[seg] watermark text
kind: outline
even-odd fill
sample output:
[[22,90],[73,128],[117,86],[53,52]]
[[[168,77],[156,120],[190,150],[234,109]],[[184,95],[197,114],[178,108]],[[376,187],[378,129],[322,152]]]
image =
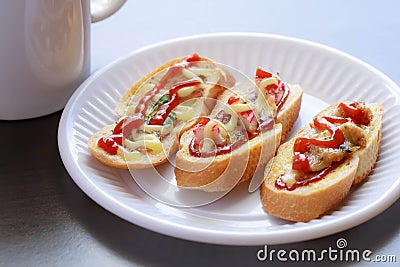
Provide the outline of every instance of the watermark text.
[[294,249],[289,250],[281,249],[277,250],[273,249],[269,249],[266,244],[265,247],[257,251],[257,259],[260,261],[271,261],[269,262],[278,261],[285,262],[289,261],[296,262],[315,262],[329,260],[329,261],[352,262],[358,262],[362,261],[371,262],[396,262],[397,260],[396,255],[374,255],[372,251],[368,249],[351,249],[347,248],[347,240],[343,238],[339,238],[336,242],[336,247],[329,246],[328,248],[320,250],[310,249],[304,249],[300,250]]

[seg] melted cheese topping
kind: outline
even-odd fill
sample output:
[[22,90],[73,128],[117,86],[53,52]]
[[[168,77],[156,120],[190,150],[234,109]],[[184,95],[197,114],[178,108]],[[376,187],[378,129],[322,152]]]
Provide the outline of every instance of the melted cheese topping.
[[[197,80],[201,82],[199,85],[183,87],[179,89],[177,93],[179,98],[190,99],[192,95],[199,90],[205,90],[207,87],[206,83],[211,83],[211,86],[218,82],[221,76],[226,77],[225,72],[215,66],[212,62],[205,61],[199,62],[192,66],[183,68],[181,74],[167,82],[166,86],[159,91],[151,100],[146,114],[149,116],[151,106],[156,104],[159,99],[169,93],[169,89],[175,83],[190,80]],[[119,147],[118,154],[124,154],[127,160],[133,160],[138,158],[141,154],[138,149],[144,149],[148,152],[154,153],[158,153],[162,151],[162,143],[159,137],[171,134],[174,129],[172,123],[161,125],[154,125],[144,124],[138,133],[134,134],[128,139],[124,139],[124,148]],[[167,73],[168,69],[165,69],[152,77],[140,87],[132,99],[131,103],[127,110],[127,114],[134,114],[137,105],[144,96],[156,86],[157,82],[161,80]],[[188,121],[193,118],[195,111],[190,103],[183,103],[178,105],[173,111],[177,123],[184,121]]]
[[154,153],[157,153],[162,152],[162,144],[160,140],[155,136],[151,134],[146,134],[140,137],[134,141],[132,141],[128,139],[124,139],[124,147],[130,151],[134,151],[141,147],[146,149],[147,150],[148,149]]
[[[366,142],[366,138],[369,128],[368,126],[358,125],[353,122],[347,122],[343,123],[334,123],[334,125],[340,129],[344,137],[344,141],[339,148],[326,148],[315,145],[309,145],[306,150],[305,154],[309,162],[309,171],[314,173],[325,169],[329,167],[333,164],[341,161],[347,157],[347,156],[365,146]],[[310,124],[310,126],[303,131],[302,137],[320,140],[328,140],[332,135],[329,131],[325,130],[322,131],[317,129],[314,124]],[[338,108],[333,110],[332,110],[323,116],[332,116],[340,118],[348,118],[345,114],[338,112]],[[300,175],[295,176],[297,180],[302,180],[308,177]],[[341,116],[337,116],[339,113]]]

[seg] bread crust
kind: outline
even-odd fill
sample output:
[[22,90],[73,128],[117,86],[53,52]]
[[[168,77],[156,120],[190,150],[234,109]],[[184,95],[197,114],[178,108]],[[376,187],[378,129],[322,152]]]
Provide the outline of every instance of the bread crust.
[[239,148],[228,154],[219,155],[215,157],[205,158],[194,157],[190,155],[188,145],[194,136],[192,131],[186,131],[182,136],[180,142],[181,146],[176,156],[176,167],[174,170],[178,186],[187,189],[198,189],[211,192],[220,191],[224,191],[232,189],[237,184],[243,182],[251,178],[256,170],[267,163],[268,159],[271,159],[275,153],[275,149],[280,142],[282,130],[281,124],[276,124],[273,130],[264,133],[250,140]]
[[382,119],[384,110],[383,106],[377,103],[370,104],[370,107],[375,119],[371,121],[370,127],[374,130],[368,135],[368,137],[365,149],[355,152],[355,156],[359,158],[360,162],[355,177],[353,184],[354,185],[358,184],[365,180],[366,178],[372,170],[378,158],[382,136]]
[[[286,220],[306,222],[319,217],[338,205],[348,194],[352,185],[359,183],[365,179],[373,168],[378,155],[381,137],[381,126],[383,111],[383,107],[376,103],[366,104],[372,110],[373,118],[369,126],[369,130],[366,134],[366,146],[352,153],[351,157],[346,159],[337,167],[330,172],[322,180],[303,186],[297,188],[291,191],[284,189],[278,189],[275,185],[275,180],[282,174],[291,172],[293,147],[296,138],[302,136],[308,125],[301,129],[294,138],[283,144],[278,150],[277,154],[272,161],[271,168],[265,171],[265,179],[260,188],[260,195],[262,204],[265,211],[272,215]],[[334,104],[323,110],[317,115],[330,115],[338,104]]]
[[114,168],[126,168],[126,164],[125,160],[118,155],[111,155],[102,149],[100,149],[97,145],[98,140],[104,136],[108,136],[111,135],[114,128],[116,124],[112,124],[114,125],[108,125],[104,127],[90,137],[88,141],[88,147],[91,154],[99,161],[103,164]]
[[[178,149],[177,139],[182,127],[189,127],[192,125],[183,123],[177,125],[173,132],[162,140],[163,146],[163,151],[157,154],[143,153],[140,158],[134,161],[130,162],[126,160],[125,155],[110,155],[97,145],[98,140],[102,137],[106,137],[111,135],[116,123],[104,127],[90,137],[88,141],[88,148],[92,155],[103,164],[110,167],[126,169],[129,168],[147,168],[157,166],[167,161],[170,156]],[[186,57],[180,57],[171,60],[154,69],[139,80],[123,95],[116,105],[115,111],[120,117],[127,115],[128,109],[132,98],[141,87],[144,84],[157,74],[166,69],[174,65],[183,61]],[[224,86],[230,86],[234,84],[234,78],[230,73],[226,72],[226,77],[222,83],[218,82],[213,86],[208,89],[207,95],[204,96],[204,103],[193,106],[200,115],[208,113],[213,104],[209,99],[215,98],[225,89]],[[210,59],[205,57],[200,57],[200,61],[214,62]]]
[[223,191],[230,190],[236,185],[251,179],[257,170],[264,167],[272,158],[281,142],[287,135],[298,117],[301,105],[303,90],[297,85],[287,85],[291,87],[289,97],[276,116],[274,128],[272,130],[262,134],[250,140],[240,149],[236,149],[232,153],[219,155],[214,158],[200,158],[189,155],[189,144],[194,136],[191,130],[185,132],[180,140],[179,149],[176,156],[176,166],[174,170],[177,183],[179,187],[191,189],[197,189],[207,191]]

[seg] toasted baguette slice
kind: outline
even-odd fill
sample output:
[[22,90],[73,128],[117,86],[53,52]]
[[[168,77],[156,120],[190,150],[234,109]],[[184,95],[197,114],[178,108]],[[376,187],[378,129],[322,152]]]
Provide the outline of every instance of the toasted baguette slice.
[[169,134],[162,142],[162,149],[161,153],[150,153],[130,154],[119,147],[117,154],[113,155],[108,153],[104,150],[99,147],[98,144],[99,139],[109,136],[113,135],[113,130],[116,124],[112,124],[104,127],[90,137],[88,143],[88,147],[92,155],[99,161],[103,164],[110,167],[115,168],[125,169],[130,168],[146,168],[159,165],[165,162],[168,156],[175,152],[177,148],[176,136]]
[[273,129],[257,136],[241,146],[232,153],[224,154],[213,157],[195,157],[190,155],[189,149],[189,145],[194,136],[193,131],[186,131],[182,136],[180,140],[180,148],[176,156],[176,166],[174,170],[178,187],[190,189],[197,189],[210,192],[225,191],[230,190],[239,183],[247,180],[251,178],[256,170],[267,163],[267,161],[273,157],[275,153],[275,149],[280,142],[280,138],[282,133],[282,124],[276,124]]
[[[88,144],[91,154],[102,163],[108,166],[118,168],[146,168],[156,166],[166,162],[169,156],[176,152],[178,135],[184,127],[190,127],[190,120],[194,117],[208,114],[215,104],[215,98],[227,87],[232,86],[235,82],[234,77],[211,60],[194,54],[193,56],[173,59],[150,72],[131,87],[122,97],[115,107],[115,111],[121,118],[118,122],[104,127],[90,137]],[[179,99],[179,105],[172,110],[165,121],[158,125],[151,121],[163,107],[167,107],[172,101],[172,90],[178,86],[178,90],[174,91]],[[129,121],[135,120],[140,118],[144,123],[129,132],[123,134],[122,142],[118,144],[113,136],[117,127],[128,128]],[[99,146],[100,142],[107,142],[118,147],[117,151],[110,152]],[[143,99],[157,88],[158,91],[152,95],[145,108],[140,112],[138,108],[142,103]],[[182,83],[188,83],[184,86],[180,87]]]
[[[261,133],[230,153],[220,154],[214,157],[203,157],[193,156],[190,152],[189,147],[192,141],[195,136],[192,129],[187,131],[182,135],[179,143],[180,147],[176,157],[176,166],[174,170],[178,187],[192,189],[197,189],[205,191],[226,191],[231,189],[236,185],[250,179],[258,169],[263,168],[267,163],[275,154],[277,148],[281,142],[282,136],[286,137],[298,116],[301,104],[302,94],[303,90],[297,85],[287,85],[289,89],[289,94],[283,106],[277,111],[275,103],[268,98],[265,104],[274,112],[275,120],[273,127],[269,130]],[[216,117],[219,112],[224,109],[229,98],[235,93],[243,96],[248,85],[240,84],[233,88],[233,92],[226,90],[218,99],[218,103],[209,116]],[[255,105],[261,105],[256,100]],[[263,107],[258,106],[258,109],[263,109]]]
[[[371,171],[377,159],[380,145],[381,135],[381,125],[383,112],[383,108],[380,104],[374,103],[364,105],[371,111],[372,119],[368,125],[358,125],[361,130],[351,132],[351,125],[344,127],[350,131],[345,132],[346,142],[359,142],[363,144],[357,150],[353,149],[353,152],[347,151],[346,155],[341,161],[330,163],[331,168],[325,176],[312,182],[295,187],[292,186],[294,182],[302,179],[297,177],[305,176],[292,168],[294,145],[298,137],[313,137],[315,130],[311,124],[307,125],[298,132],[295,137],[280,146],[276,155],[270,163],[269,168],[266,168],[265,179],[260,189],[261,199],[262,204],[265,211],[274,216],[288,220],[306,222],[319,217],[327,212],[336,206],[347,196],[352,185],[363,181]],[[344,113],[338,110],[338,104],[334,104],[320,112],[317,116],[336,116]],[[284,188],[276,184],[278,178],[282,180],[283,176],[286,184]],[[308,176],[309,178],[314,177],[328,168],[327,167]],[[331,153],[335,149],[327,150],[316,150],[320,153]],[[348,139],[358,139],[363,141],[349,141]],[[319,162],[315,162],[309,161],[317,167]],[[362,133],[364,137],[360,136],[357,137],[357,132]],[[322,161],[325,159],[321,156],[317,156]],[[306,156],[311,159],[311,153]]]

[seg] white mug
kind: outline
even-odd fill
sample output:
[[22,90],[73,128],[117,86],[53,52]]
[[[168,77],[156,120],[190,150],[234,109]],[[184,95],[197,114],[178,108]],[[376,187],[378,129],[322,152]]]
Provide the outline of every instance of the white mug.
[[62,109],[75,90],[90,75],[90,23],[104,18],[112,14],[122,6],[125,0],[100,0],[96,1],[82,0],[7,0],[1,3],[0,14],[0,119],[8,120],[25,119],[46,115]]

